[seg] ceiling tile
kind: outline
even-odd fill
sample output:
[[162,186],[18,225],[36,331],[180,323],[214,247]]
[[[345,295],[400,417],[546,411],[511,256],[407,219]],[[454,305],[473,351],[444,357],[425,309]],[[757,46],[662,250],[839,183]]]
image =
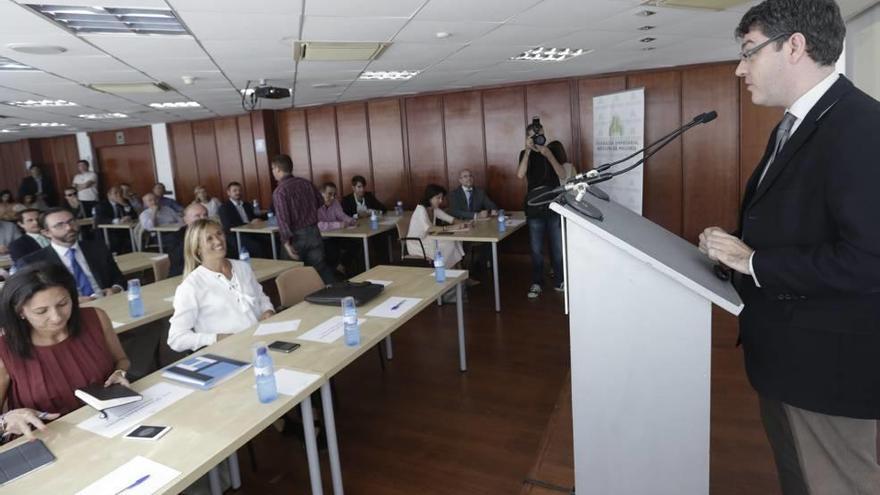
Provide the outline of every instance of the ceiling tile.
[[256,13],[241,11],[233,15],[223,12],[180,11],[179,15],[195,36],[201,40],[235,40],[274,39],[279,41],[287,37],[294,39],[299,36],[299,15],[283,14]]
[[598,22],[617,14],[626,11],[639,4],[639,0],[614,1],[608,0],[598,0],[575,2],[568,0],[544,0],[544,1],[519,14],[509,21],[514,24],[558,28],[570,27],[575,28],[581,28],[587,25],[594,25]]
[[[467,43],[493,30],[503,24],[495,22],[441,21],[432,21],[412,20],[394,38],[394,42],[429,43],[445,44],[452,43]],[[437,32],[443,32],[450,33],[450,37],[441,39],[436,37]]]
[[[178,11],[205,11],[231,13],[237,14],[242,12],[243,4],[241,0],[166,0],[169,6]],[[274,0],[248,0],[246,4],[247,12],[289,15],[300,15],[302,8],[302,0],[286,0],[282,1]]]
[[414,17],[418,20],[467,21],[478,21],[499,22],[504,21],[537,4],[541,0],[481,0],[477,1],[469,0],[430,0],[426,6]]
[[537,46],[548,40],[567,35],[576,30],[569,28],[556,28],[532,26],[525,26],[510,24],[505,24],[481,37],[476,39],[471,43],[474,45],[485,45],[487,44],[504,46],[513,44]]
[[374,0],[359,2],[353,2],[349,0],[323,0],[317,1],[313,0],[305,3],[305,16],[331,16],[354,17],[411,17],[427,0]]
[[362,18],[306,16],[303,26],[302,39],[314,41],[390,41],[395,35],[407,22],[407,18],[391,17],[376,18],[378,17]]

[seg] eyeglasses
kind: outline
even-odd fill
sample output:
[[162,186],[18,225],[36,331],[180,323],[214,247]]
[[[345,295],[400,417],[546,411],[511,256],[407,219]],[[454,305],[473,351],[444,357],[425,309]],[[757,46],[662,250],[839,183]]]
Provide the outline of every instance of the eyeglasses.
[[763,48],[771,43],[780,39],[789,37],[793,33],[781,33],[761,43],[756,46],[746,50],[743,50],[740,54],[740,60],[744,62],[750,62],[751,58],[758,52]]
[[55,223],[50,226],[51,229],[59,229],[64,227],[65,226],[69,227],[73,227],[77,225],[77,221],[74,217],[69,220]]

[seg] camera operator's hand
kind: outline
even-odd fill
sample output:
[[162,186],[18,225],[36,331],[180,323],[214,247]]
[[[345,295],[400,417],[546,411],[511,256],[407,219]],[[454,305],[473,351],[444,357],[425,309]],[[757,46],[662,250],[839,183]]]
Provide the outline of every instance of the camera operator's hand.
[[525,145],[525,149],[527,152],[530,151],[537,151],[537,150],[534,144],[532,137],[527,137],[526,140]]
[[535,150],[541,154],[549,159],[552,155],[553,157],[551,150],[545,145],[535,145]]

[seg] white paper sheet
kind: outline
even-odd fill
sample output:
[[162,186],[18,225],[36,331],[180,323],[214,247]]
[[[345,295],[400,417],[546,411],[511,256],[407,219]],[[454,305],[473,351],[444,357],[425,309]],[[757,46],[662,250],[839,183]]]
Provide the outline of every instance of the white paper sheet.
[[384,286],[386,287],[392,284],[392,281],[384,280],[372,279],[368,279],[365,281],[372,283]]
[[277,391],[281,394],[293,396],[297,395],[321,377],[315,374],[302,372],[288,369],[277,369],[275,373]]
[[[302,335],[297,339],[322,343],[331,343],[344,336],[343,319],[341,315],[335,316],[318,325]],[[359,318],[358,322],[360,326],[367,320],[363,318]]]
[[423,298],[395,297],[390,297],[382,303],[374,308],[365,315],[367,316],[389,318],[397,318],[404,314],[420,302]]
[[259,325],[254,334],[256,336],[268,335],[278,333],[292,332],[298,330],[301,320],[297,319],[295,320],[290,320],[267,323],[263,323]]
[[[448,269],[446,269],[445,272],[447,278],[455,278],[460,276],[466,273],[466,270]],[[430,276],[433,277],[435,276],[435,272],[431,272]]]
[[168,302],[172,302],[173,304],[174,296],[169,296],[171,297],[167,297],[163,298],[163,301]]
[[80,428],[105,437],[111,438],[132,428],[144,420],[193,392],[193,389],[175,385],[168,383],[162,382],[154,385],[141,392],[143,400],[106,410],[108,417],[102,419],[98,414],[76,425]]
[[150,257],[150,260],[157,261],[159,261],[165,258],[167,258],[170,256],[167,254],[162,254],[164,255],[154,256]]
[[[179,475],[179,471],[141,456],[137,456],[128,462],[120,466],[106,475],[80,491],[75,495],[115,495],[121,492],[127,495],[150,495],[158,492],[163,487]],[[135,486],[126,490],[132,483],[149,474],[147,479]]]

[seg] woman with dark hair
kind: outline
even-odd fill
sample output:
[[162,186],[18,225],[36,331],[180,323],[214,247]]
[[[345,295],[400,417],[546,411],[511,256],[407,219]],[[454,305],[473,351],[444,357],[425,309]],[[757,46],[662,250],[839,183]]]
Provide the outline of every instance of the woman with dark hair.
[[[422,199],[411,217],[407,236],[422,239],[422,241],[407,241],[407,251],[411,254],[417,255],[422,254],[433,261],[438,247],[444,260],[444,264],[448,269],[454,266],[463,258],[464,252],[461,241],[437,241],[435,247],[435,242],[427,239],[429,234],[439,231],[450,231],[466,229],[471,222],[462,222],[443,211],[440,207],[444,200],[446,193],[446,188],[436,184],[429,184],[426,188]],[[436,226],[438,220],[451,225],[440,227]]]
[[16,211],[15,207],[17,203],[15,201],[12,193],[9,189],[0,190],[0,220],[13,221],[16,219]]
[[4,330],[0,340],[0,404],[8,402],[9,411],[0,418],[2,434],[24,435],[32,439],[31,426],[44,429],[43,420],[53,420],[82,406],[74,394],[74,390],[99,383],[105,386],[116,383],[127,385],[126,372],[130,364],[106,313],[96,308],[80,308],[74,279],[63,266],[37,263],[23,268],[7,281],[0,297],[0,322]]

